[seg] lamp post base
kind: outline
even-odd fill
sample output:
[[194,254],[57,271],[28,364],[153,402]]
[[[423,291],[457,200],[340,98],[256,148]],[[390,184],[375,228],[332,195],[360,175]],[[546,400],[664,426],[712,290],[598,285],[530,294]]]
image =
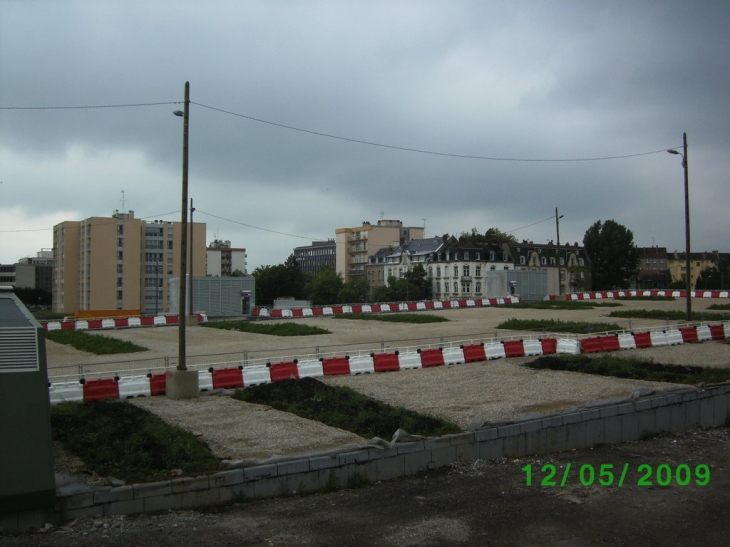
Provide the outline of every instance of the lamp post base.
[[199,376],[198,371],[188,370],[175,370],[166,372],[166,396],[171,399],[177,400],[184,399],[190,399],[199,397]]

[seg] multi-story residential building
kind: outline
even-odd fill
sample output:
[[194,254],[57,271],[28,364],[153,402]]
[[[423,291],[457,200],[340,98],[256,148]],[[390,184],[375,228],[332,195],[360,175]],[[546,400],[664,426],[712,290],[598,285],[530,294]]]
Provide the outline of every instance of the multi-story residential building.
[[551,242],[547,244],[536,244],[526,241],[519,243],[512,243],[508,244],[515,261],[515,268],[519,270],[542,270],[547,272],[547,280],[548,294],[556,295],[583,292],[590,289],[590,263],[584,248],[575,243],[574,245],[566,244],[558,246]]
[[[709,252],[690,253],[690,279],[691,287],[694,288],[701,273],[704,269],[713,267],[720,268],[721,253],[716,250]],[[667,255],[667,266],[671,274],[672,283],[673,282],[686,280],[686,253],[682,253],[675,251]]]
[[365,276],[365,267],[369,261],[369,257],[375,254],[384,247],[392,246],[396,247],[412,239],[424,239],[424,227],[405,227],[400,220],[379,220],[375,226],[368,222],[363,222],[362,226],[351,228],[342,228],[336,229],[336,271],[341,273],[345,282],[357,276]]
[[638,248],[639,255],[640,259],[638,276],[633,284],[632,282],[632,288],[639,289],[656,289],[665,288],[672,282],[671,273],[668,266],[667,251],[665,247],[642,247]]
[[462,238],[457,239],[453,236],[443,235],[441,246],[432,253],[432,258],[427,268],[429,275],[432,280],[433,294],[433,299],[482,298],[487,296],[487,277],[490,272],[510,270],[514,269],[514,261],[510,253],[509,247],[485,242],[471,242]]
[[433,258],[433,254],[443,245],[440,237],[424,239],[413,239],[397,247],[393,246],[384,247],[370,257],[366,270],[367,279],[371,290],[375,287],[387,285],[389,277],[401,278],[416,265],[421,264],[425,271],[429,272],[429,265]]
[[[66,221],[54,226],[53,258],[54,262],[53,289],[53,311],[71,314],[81,310],[138,310],[143,313],[157,313],[167,309],[169,278],[180,276],[181,222],[147,221],[134,218],[134,212],[122,213],[116,212],[110,217],[91,217],[81,221]],[[188,253],[193,242],[192,255],[193,275],[205,276],[205,245],[206,223],[187,223],[190,234],[188,241]],[[188,258],[188,273],[190,268],[190,258]]]
[[334,239],[330,239],[326,241],[313,241],[311,245],[298,247],[294,249],[294,256],[302,272],[309,274],[314,278],[323,266],[328,266],[336,270],[336,244]]
[[207,275],[213,277],[231,277],[236,271],[243,275],[247,274],[247,264],[246,260],[247,256],[245,248],[233,248],[230,241],[221,241],[217,239],[210,243],[206,251],[206,267]]

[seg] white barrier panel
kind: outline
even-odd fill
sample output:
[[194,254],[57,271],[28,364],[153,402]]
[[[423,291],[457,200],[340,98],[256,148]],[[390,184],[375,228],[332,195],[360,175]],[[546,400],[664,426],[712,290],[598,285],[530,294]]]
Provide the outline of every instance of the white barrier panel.
[[312,377],[314,378],[324,376],[322,363],[318,360],[314,359],[298,361],[297,366],[300,379],[301,378],[308,377]]
[[398,306],[399,311],[408,311],[408,307],[407,303],[400,303]]
[[75,324],[75,330],[88,330],[89,326],[88,325],[88,321],[76,321]]
[[595,299],[603,299],[603,297],[601,293],[595,293]]
[[636,344],[635,339],[633,335],[629,333],[624,333],[618,335],[619,344],[621,349],[636,349]]
[[681,331],[674,329],[676,330],[670,330],[666,332],[667,342],[668,345],[677,345],[685,343],[682,335]]
[[556,353],[568,354],[572,354],[576,355],[581,353],[581,348],[579,340],[571,339],[558,339],[556,349]]
[[151,396],[151,389],[150,380],[147,376],[141,375],[143,376],[121,377],[118,382],[119,395],[120,399],[142,396]]
[[199,370],[199,391],[213,390],[213,384],[212,373],[206,370]]
[[569,294],[568,296],[567,294],[567,299],[570,300],[577,300],[578,298],[577,294]]
[[61,330],[62,327],[60,322],[48,322],[46,325],[46,330],[49,331],[57,330]]
[[449,348],[444,348],[443,353],[444,363],[448,365],[453,364],[460,364],[465,363],[463,351],[460,347],[453,347]]
[[203,313],[200,313],[199,316],[199,320],[201,323],[205,323],[209,321],[208,320],[207,314]]
[[389,312],[391,311],[391,307],[390,304],[380,304],[381,312]]
[[324,307],[323,310],[323,315],[333,315],[333,311],[332,307]]
[[467,307],[475,307],[475,305],[476,305],[474,300],[467,300],[466,303]]
[[293,317],[293,313],[292,310],[288,309],[283,309],[282,312],[282,317],[285,318],[289,318]]
[[417,310],[426,310],[426,306],[424,302],[418,302],[416,305]]
[[49,392],[50,404],[54,405],[63,402],[83,402],[83,385],[76,381],[70,382],[52,383],[49,387]]
[[443,309],[443,304],[441,301],[438,301],[434,302],[434,309]]
[[725,339],[730,339],[730,322],[727,322],[723,324]]
[[128,318],[128,326],[131,327],[137,327],[141,326],[141,319],[138,317]]
[[542,345],[539,340],[524,340],[523,343],[524,351],[526,356],[530,356],[541,355],[543,354]]
[[489,343],[485,345],[485,353],[488,360],[502,358],[506,358],[506,353],[503,344],[499,343]]
[[460,305],[458,300],[453,300],[449,302],[452,309],[456,309],[460,308]]
[[668,345],[667,337],[666,333],[662,332],[657,332],[655,331],[650,333],[651,342],[654,347],[664,346]]
[[372,308],[371,305],[363,305],[362,308],[362,313],[370,313],[372,312]]
[[303,309],[303,316],[306,317],[311,317],[314,315],[312,309],[310,308],[307,308]]
[[420,354],[413,352],[406,352],[398,354],[400,370],[409,369],[413,369],[422,368],[422,362],[421,364]]
[[155,326],[159,326],[166,325],[167,323],[166,317],[162,316],[155,316],[153,322]]
[[730,296],[730,292],[728,291],[722,291],[719,293],[719,297],[722,298],[729,298]]
[[103,319],[102,321],[101,328],[104,329],[115,328],[115,321],[112,319]]
[[703,298],[712,298],[712,292],[708,291],[704,291],[706,292],[703,292]]
[[242,371],[243,377],[244,387],[248,387],[254,385],[266,384],[271,382],[270,372],[269,368],[264,365],[257,365],[253,366],[244,367]]
[[698,341],[705,341],[712,340],[711,330],[710,330],[709,326],[706,325],[697,327]]
[[343,313],[352,313],[352,307],[348,305],[344,306],[342,306],[342,309]]
[[618,297],[625,297],[626,295],[625,291],[618,291]]
[[265,308],[264,309],[260,309],[259,313],[259,317],[269,317],[269,310]]
[[356,356],[354,357],[350,357],[349,362],[350,371],[351,375],[361,374],[366,373],[375,373],[373,358],[369,356]]

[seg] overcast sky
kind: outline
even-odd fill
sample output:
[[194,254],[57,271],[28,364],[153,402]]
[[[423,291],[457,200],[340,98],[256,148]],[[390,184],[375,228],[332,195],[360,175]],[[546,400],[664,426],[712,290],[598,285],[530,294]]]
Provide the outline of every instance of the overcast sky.
[[[688,133],[692,251],[730,251],[730,31],[730,1],[714,1],[383,1],[125,1],[1,0],[0,13],[0,263],[11,263],[51,246],[54,224],[133,209],[137,218],[180,221],[183,119],[172,114],[183,102],[185,81],[191,88],[189,180],[196,221],[206,222],[208,242],[216,237],[248,250],[249,271],[260,265],[283,263],[295,247],[335,236],[335,229],[395,218],[410,226],[425,226],[427,237],[495,227],[540,244],[556,239],[555,208],[560,208],[560,242],[580,242],[594,221],[613,219],[633,231],[635,244],[685,250],[682,158],[664,150],[682,145],[682,132]],[[16,107],[84,107],[170,103],[112,108],[20,109]],[[616,156],[634,157],[589,161],[556,161]]]

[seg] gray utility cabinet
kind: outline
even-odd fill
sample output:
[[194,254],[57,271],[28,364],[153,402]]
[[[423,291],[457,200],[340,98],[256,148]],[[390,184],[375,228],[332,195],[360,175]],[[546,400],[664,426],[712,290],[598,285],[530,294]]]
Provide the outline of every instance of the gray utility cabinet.
[[55,478],[53,460],[44,330],[9,287],[0,287],[0,521],[6,521],[9,513],[34,513],[39,516],[53,508],[55,497]]

